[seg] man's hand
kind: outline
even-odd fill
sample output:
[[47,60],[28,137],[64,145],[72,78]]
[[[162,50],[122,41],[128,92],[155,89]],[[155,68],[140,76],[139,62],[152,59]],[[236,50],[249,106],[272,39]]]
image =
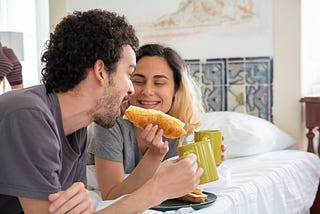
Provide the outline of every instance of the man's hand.
[[192,153],[183,158],[175,160],[167,160],[163,162],[157,172],[154,176],[154,178],[159,186],[159,190],[162,192],[158,194],[165,197],[164,199],[174,198],[179,197],[193,191],[196,188],[200,181],[200,177],[203,173],[203,169],[198,167],[196,159],[198,158]]
[[162,163],[152,178],[147,181],[140,188],[104,209],[96,212],[99,213],[122,213],[126,214],[137,213],[141,213],[149,208],[159,204],[165,200],[180,197],[195,190],[200,181],[200,177],[203,173],[203,169],[198,167],[195,154],[190,154],[183,158],[174,160],[170,159],[163,162]]
[[49,201],[52,202],[49,207],[49,212],[54,214],[73,213],[77,214],[80,213],[86,214],[93,213],[93,209],[91,199],[88,191],[85,187],[83,183],[79,182],[75,183],[70,187],[66,190],[51,194],[48,197]]

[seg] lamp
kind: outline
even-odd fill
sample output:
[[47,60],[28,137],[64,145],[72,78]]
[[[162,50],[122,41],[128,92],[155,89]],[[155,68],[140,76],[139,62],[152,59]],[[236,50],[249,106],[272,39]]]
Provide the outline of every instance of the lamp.
[[7,47],[12,49],[19,60],[22,61],[24,60],[24,52],[23,37],[23,33],[21,32],[16,32],[0,31],[0,41],[2,45],[3,46],[7,46]]

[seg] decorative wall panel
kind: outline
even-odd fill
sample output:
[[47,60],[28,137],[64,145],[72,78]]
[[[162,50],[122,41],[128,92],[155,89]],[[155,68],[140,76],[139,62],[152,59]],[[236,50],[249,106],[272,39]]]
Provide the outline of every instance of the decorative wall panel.
[[244,58],[222,58],[201,60],[199,59],[186,61],[190,68],[191,75],[201,88],[205,110],[208,112],[213,111],[234,111],[247,113],[273,122],[273,113],[272,115],[273,99],[272,93],[273,87],[273,57],[246,57]]

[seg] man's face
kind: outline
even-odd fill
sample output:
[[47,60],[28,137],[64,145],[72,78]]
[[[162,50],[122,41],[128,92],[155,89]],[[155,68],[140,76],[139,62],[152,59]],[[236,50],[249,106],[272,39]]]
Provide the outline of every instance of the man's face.
[[104,96],[97,100],[96,105],[97,113],[95,114],[94,121],[102,127],[109,128],[113,126],[117,117],[120,115],[120,105],[124,100],[128,99],[128,95],[134,93],[134,89],[130,77],[135,69],[136,65],[136,61],[135,54],[131,46],[128,45],[123,47],[123,52],[121,57],[118,63],[117,62],[116,72],[112,73],[108,78],[105,87]]

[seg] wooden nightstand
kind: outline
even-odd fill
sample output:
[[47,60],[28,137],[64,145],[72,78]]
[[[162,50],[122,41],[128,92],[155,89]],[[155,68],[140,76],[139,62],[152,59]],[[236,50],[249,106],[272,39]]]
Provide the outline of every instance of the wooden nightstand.
[[[308,139],[308,146],[307,151],[310,152],[315,153],[313,141],[315,134],[314,135],[313,130],[316,126],[318,128],[319,136],[319,138],[320,138],[320,97],[305,97],[301,99],[300,98],[300,102],[305,103],[305,108],[306,126],[308,130],[307,134],[306,135]],[[320,183],[319,185],[316,197],[314,202],[311,208],[310,209],[310,214],[313,214],[320,213]],[[319,140],[318,138],[318,156],[320,156],[320,139]]]
[[[320,97],[305,97],[301,99],[300,98],[300,102],[305,103],[305,108],[306,126],[308,130],[308,131],[306,135],[308,139],[308,146],[307,151],[309,152],[316,153],[314,149],[313,142],[313,141],[315,134],[314,135],[313,130],[316,126],[318,129],[319,134],[320,132]],[[320,146],[318,146],[318,154],[320,157]],[[319,144],[319,139],[318,142]]]

